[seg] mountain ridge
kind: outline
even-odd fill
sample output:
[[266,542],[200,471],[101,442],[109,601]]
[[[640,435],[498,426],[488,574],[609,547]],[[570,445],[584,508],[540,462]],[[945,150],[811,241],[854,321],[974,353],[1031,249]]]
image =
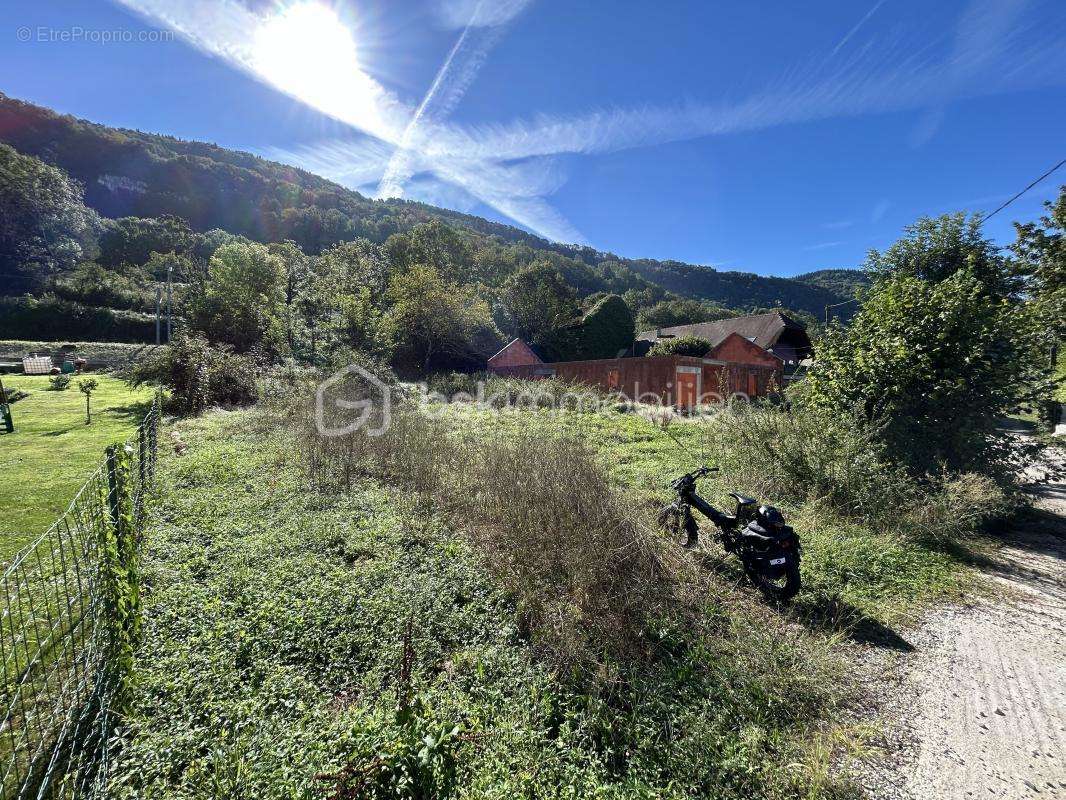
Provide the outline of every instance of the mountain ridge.
[[0,94],[0,139],[23,153],[62,168],[85,187],[85,203],[105,217],[157,217],[170,214],[184,218],[198,232],[218,227],[263,243],[292,239],[309,253],[317,253],[338,242],[363,237],[382,244],[391,236],[435,219],[499,241],[566,256],[596,268],[607,265],[624,269],[679,296],[713,303],[740,311],[782,306],[820,316],[823,306],[851,298],[831,287],[795,279],[766,276],[668,260],[631,259],[585,246],[554,243],[514,226],[415,201],[373,199],[303,169],[275,162],[257,155],[212,144],[134,130],[112,128]]

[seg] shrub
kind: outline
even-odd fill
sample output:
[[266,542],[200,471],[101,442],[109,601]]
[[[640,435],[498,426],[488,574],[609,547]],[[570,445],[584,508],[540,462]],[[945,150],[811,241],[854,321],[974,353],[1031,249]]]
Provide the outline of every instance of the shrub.
[[486,373],[476,373],[470,374],[458,372],[432,374],[427,380],[427,388],[432,393],[451,399],[458,395],[466,395],[473,397],[477,394],[479,382],[485,382],[488,377]]
[[155,336],[155,320],[153,315],[91,306],[59,299],[51,295],[40,297],[0,297],[0,339],[15,339],[26,340],[74,338],[105,342],[152,342]]
[[189,334],[182,332],[177,335],[171,345],[128,367],[125,374],[127,382],[134,387],[144,384],[164,386],[170,389],[173,408],[180,413],[200,413],[210,406],[228,404],[241,405],[255,402],[258,397],[255,363],[252,358],[235,354],[227,347],[213,347],[202,334]]
[[9,404],[13,404],[16,402],[29,396],[29,393],[14,386],[8,385],[4,389],[3,395],[7,398],[0,397],[0,401],[6,402]]
[[660,340],[648,351],[647,356],[660,356],[671,355],[690,356],[700,358],[705,357],[712,348],[711,343],[705,339],[694,336],[682,336],[673,338]]
[[714,440],[723,470],[749,493],[793,503],[820,501],[830,510],[861,521],[880,531],[891,531],[943,538],[976,533],[981,524],[1007,513],[1008,498],[992,479],[971,473],[957,474],[938,473],[919,485],[904,468],[887,457],[879,429],[858,417],[848,417],[796,402],[790,408],[765,404],[729,408],[714,418],[706,434]]
[[49,380],[50,389],[56,391],[65,391],[70,387],[71,379],[68,374],[53,375]]
[[966,224],[961,216],[922,221],[908,230],[908,235],[882,255],[871,253],[870,266],[879,277],[849,327],[831,326],[819,342],[818,354],[805,389],[813,403],[848,414],[856,411],[877,426],[889,458],[908,467],[916,477],[946,466],[952,470],[996,473],[1003,481],[1013,478],[1006,464],[1014,443],[998,429],[999,420],[1040,389],[1046,362],[1042,324],[1032,304],[1023,303],[1008,289],[1014,279],[991,243],[979,238],[978,220]]

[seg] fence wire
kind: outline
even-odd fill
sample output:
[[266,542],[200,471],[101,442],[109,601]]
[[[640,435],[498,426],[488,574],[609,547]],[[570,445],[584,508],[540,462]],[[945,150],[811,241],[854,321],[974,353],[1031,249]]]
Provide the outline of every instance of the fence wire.
[[43,534],[17,554],[0,579],[0,767],[0,799],[31,798],[102,798],[111,737],[129,685],[133,640],[140,618],[137,552],[147,496],[154,481],[161,405],[157,396],[131,441],[111,448],[62,516]]

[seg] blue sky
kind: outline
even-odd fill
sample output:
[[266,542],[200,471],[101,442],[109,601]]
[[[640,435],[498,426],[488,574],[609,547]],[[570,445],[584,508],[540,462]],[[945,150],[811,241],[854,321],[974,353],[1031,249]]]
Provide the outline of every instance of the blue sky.
[[[1066,155],[1066,4],[1058,0],[818,0],[795,2],[480,0],[7,0],[1,7],[0,91],[94,121],[208,141],[294,163],[374,196],[405,196],[521,225],[549,238],[586,243],[627,256],[663,258],[778,275],[860,263],[868,248],[886,248],[917,216],[961,209],[989,211]],[[1004,244],[1012,239],[1012,219],[1031,219],[1066,180],[1066,168],[989,222],[988,233]]]

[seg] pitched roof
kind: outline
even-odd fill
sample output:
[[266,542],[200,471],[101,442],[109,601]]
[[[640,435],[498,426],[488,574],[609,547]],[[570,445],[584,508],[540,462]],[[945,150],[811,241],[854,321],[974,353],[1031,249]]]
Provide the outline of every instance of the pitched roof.
[[661,335],[676,337],[683,336],[695,336],[709,341],[715,348],[732,333],[736,333],[765,349],[770,349],[788,329],[806,331],[803,325],[779,312],[772,312],[763,314],[750,315],[710,322],[656,329],[640,332],[637,337],[638,341],[656,342]]
[[526,342],[520,338],[514,338],[492,356],[487,359],[489,363],[516,345],[523,347],[529,351],[542,362],[547,362],[546,354],[539,346]]

